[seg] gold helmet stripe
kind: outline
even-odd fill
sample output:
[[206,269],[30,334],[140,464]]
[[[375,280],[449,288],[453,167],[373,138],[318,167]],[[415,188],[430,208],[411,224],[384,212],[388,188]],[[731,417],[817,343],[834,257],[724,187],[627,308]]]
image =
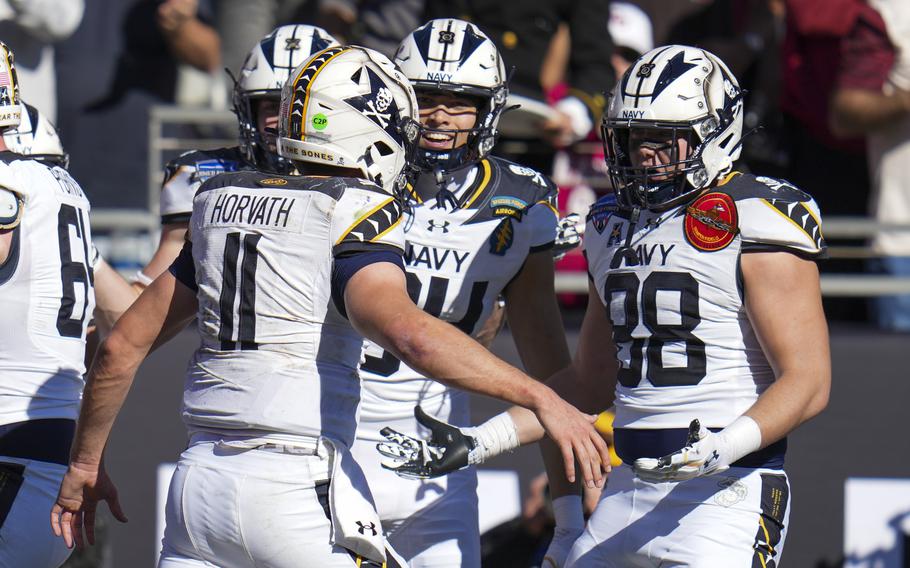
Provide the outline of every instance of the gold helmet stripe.
[[[295,110],[300,108],[300,118],[301,122],[300,135],[300,141],[306,140],[306,127],[305,123],[311,86],[320,72],[332,59],[345,52],[352,50],[349,48],[335,46],[323,50],[312,57],[309,65],[302,69],[293,80],[291,94],[292,101],[287,110],[288,125],[293,122]],[[304,90],[302,102],[298,98],[297,91],[303,86]]]

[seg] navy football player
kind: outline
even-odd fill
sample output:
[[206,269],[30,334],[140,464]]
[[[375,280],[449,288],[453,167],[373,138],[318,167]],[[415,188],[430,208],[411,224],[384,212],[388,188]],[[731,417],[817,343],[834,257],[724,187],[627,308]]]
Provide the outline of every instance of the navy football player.
[[57,161],[66,156],[48,122],[19,100],[19,88],[11,51],[0,42],[0,309],[8,320],[0,331],[0,544],[0,566],[56,568],[70,555],[68,549],[46,529],[46,510],[53,504],[55,491],[64,475],[82,392],[87,327],[92,315],[104,333],[134,297],[128,285],[97,253],[92,242],[88,199],[78,184]]
[[191,442],[180,458],[169,492],[161,567],[210,566],[331,567],[380,566],[387,561],[386,543],[365,476],[349,450],[354,441],[361,388],[358,373],[365,336],[420,372],[457,387],[497,397],[531,409],[563,451],[567,476],[574,478],[576,456],[586,481],[601,482],[600,463],[610,456],[592,421],[556,395],[553,390],[500,361],[459,330],[423,312],[410,299],[402,260],[405,245],[400,196],[407,153],[413,153],[419,134],[415,95],[406,77],[383,55],[361,47],[333,47],[322,51],[293,71],[282,91],[278,151],[295,168],[290,175],[256,171],[228,173],[206,181],[194,197],[188,240],[174,264],[151,284],[115,326],[92,368],[69,467],[51,517],[53,530],[70,544],[82,542],[83,525],[91,542],[95,511],[100,499],[119,511],[115,488],[101,466],[105,442],[139,364],[150,351],[196,316],[202,341],[189,366],[182,410]]
[[[568,536],[550,546],[547,562],[552,566],[685,566],[701,567],[772,566],[779,563],[788,526],[790,491],[784,467],[787,433],[825,409],[830,389],[830,354],[816,261],[826,252],[818,206],[810,196],[782,180],[733,172],[742,141],[743,95],[735,78],[719,58],[701,49],[666,45],[641,56],[616,85],[602,126],[607,161],[616,193],[592,206],[584,236],[590,275],[589,302],[573,364],[556,378],[573,381],[584,397],[599,399],[601,408],[615,403],[614,441],[623,465],[615,469],[596,509],[572,546]],[[416,474],[442,474],[471,460],[446,458],[454,449],[476,447],[472,434],[425,417],[439,445],[417,452],[415,442],[397,434],[382,450],[399,458],[388,465]]]
[[308,25],[285,25],[277,28],[264,37],[249,53],[234,84],[233,97],[233,109],[238,118],[240,137],[240,145],[212,150],[196,150],[185,153],[166,165],[160,198],[161,232],[159,245],[148,265],[136,273],[132,280],[135,287],[141,290],[169,267],[182,248],[192,210],[192,198],[204,181],[221,173],[255,169],[277,173],[287,173],[287,162],[277,154],[275,132],[277,128],[280,91],[290,72],[315,53],[339,43],[322,28]]
[[[554,290],[553,244],[557,235],[556,188],[546,177],[531,169],[488,155],[496,140],[496,126],[508,96],[505,65],[494,43],[473,24],[455,19],[435,19],[406,36],[394,59],[415,88],[421,126],[417,160],[420,174],[408,188],[410,202],[404,213],[405,262],[410,296],[425,312],[476,336],[497,308],[497,299],[503,294],[510,326],[525,367],[532,376],[543,379],[569,364],[569,354]],[[404,363],[377,344],[368,341],[365,361],[361,368],[364,390],[354,453],[367,472],[382,522],[392,543],[412,567],[480,567],[480,550],[476,473],[471,468],[435,480],[405,479],[383,468],[374,446],[384,439],[380,431],[386,426],[415,435],[419,432],[413,409],[417,405],[451,423],[467,427],[470,417],[467,393],[439,382]],[[512,449],[519,441],[510,415],[503,415],[483,427],[496,430],[506,442],[497,451]]]

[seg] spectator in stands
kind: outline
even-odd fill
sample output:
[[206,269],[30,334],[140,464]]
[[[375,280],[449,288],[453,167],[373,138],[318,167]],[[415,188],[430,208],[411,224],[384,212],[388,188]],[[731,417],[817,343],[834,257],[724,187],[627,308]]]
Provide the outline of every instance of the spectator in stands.
[[220,38],[215,29],[200,18],[199,0],[164,0],[157,8],[157,24],[171,52],[178,61],[188,64],[201,71],[212,72],[218,70],[220,63]]
[[[858,22],[842,42],[839,79],[831,99],[830,128],[838,137],[865,135],[872,185],[872,213],[876,221],[883,223],[910,223],[910,130],[910,4],[903,0],[872,0],[860,7]],[[910,276],[910,231],[881,231],[873,240],[874,251],[882,256],[880,263],[884,273],[906,277]],[[881,328],[897,331],[910,332],[910,295],[880,297],[876,302],[875,317]]]
[[634,3],[619,0],[611,2],[608,26],[608,31],[614,43],[614,49],[610,59],[616,77],[621,77],[627,68],[643,54],[654,48],[653,28],[651,19],[645,11]]
[[520,2],[506,2],[499,0],[426,0],[426,19],[445,17],[456,17],[474,22],[496,43],[507,65],[516,67],[509,86],[513,92],[540,100],[544,97],[541,84],[541,67],[562,22],[568,26],[571,45],[568,55],[567,78],[570,88],[567,96],[552,105],[557,113],[543,125],[547,140],[558,148],[584,138],[600,119],[605,101],[603,94],[615,81],[612,68],[605,64],[613,50],[610,34],[603,33],[603,26],[609,15],[609,4],[607,0],[593,0],[570,2],[562,0],[524,0]]
[[17,71],[22,88],[29,93],[29,101],[55,124],[57,114],[55,65],[53,44],[69,37],[77,28],[82,20],[84,8],[83,0],[0,0],[0,38],[15,50]]
[[317,23],[342,41],[372,48],[392,58],[402,40],[423,22],[420,18],[424,8],[424,0],[319,0]]
[[780,54],[784,25],[784,0],[707,0],[700,2],[700,8],[687,14],[672,26],[666,43],[695,45],[716,54],[729,65],[732,72],[739,78],[745,94],[744,132],[750,133],[744,137],[741,169],[760,171],[765,175],[780,176],[785,174],[786,157],[782,137],[783,124],[779,107],[780,79]]
[[[843,72],[841,46],[843,39],[856,27],[865,25],[865,20],[860,14],[866,4],[861,0],[786,0],[786,30],[782,51],[782,92],[781,107],[785,117],[785,133],[790,155],[785,178],[815,197],[825,215],[860,215],[866,212],[869,182],[862,137],[837,138],[828,126],[829,98]],[[824,163],[831,167],[819,167]]]
[[274,28],[284,24],[314,24],[318,0],[218,0],[215,12],[215,26],[222,39],[221,50],[223,65],[234,72],[240,69],[249,50]]

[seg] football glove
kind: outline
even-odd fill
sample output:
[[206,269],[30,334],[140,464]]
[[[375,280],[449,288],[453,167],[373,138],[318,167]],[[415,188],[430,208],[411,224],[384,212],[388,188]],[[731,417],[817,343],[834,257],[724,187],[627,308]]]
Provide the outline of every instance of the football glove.
[[690,423],[687,442],[681,450],[659,458],[640,458],[635,460],[633,469],[636,476],[643,480],[651,482],[676,482],[721,473],[729,469],[730,464],[750,453],[758,450],[761,444],[761,432],[756,421],[746,416],[741,416],[728,427],[716,433],[711,432],[696,419]]
[[415,409],[415,417],[419,423],[430,430],[430,438],[425,440],[406,435],[387,427],[379,431],[388,441],[377,443],[377,451],[386,458],[381,461],[381,466],[406,478],[429,478],[438,477],[480,463],[504,451],[508,451],[518,446],[518,436],[514,423],[506,412],[498,415],[476,428],[459,428],[437,419],[425,413],[418,405]]
[[554,260],[559,260],[568,252],[581,244],[585,226],[583,222],[580,223],[580,215],[573,213],[559,220],[557,227],[557,233],[552,250],[553,252]]

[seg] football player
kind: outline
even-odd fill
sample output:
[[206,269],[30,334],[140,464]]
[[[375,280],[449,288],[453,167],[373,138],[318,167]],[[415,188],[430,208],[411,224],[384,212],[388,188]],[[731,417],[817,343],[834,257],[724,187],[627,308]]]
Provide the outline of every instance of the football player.
[[202,341],[188,369],[182,412],[190,434],[190,445],[181,457],[170,488],[161,567],[192,566],[352,567],[386,562],[384,535],[363,472],[351,455],[361,390],[357,371],[365,335],[422,373],[453,385],[531,407],[564,452],[567,475],[574,477],[573,457],[577,457],[586,480],[601,481],[600,462],[610,458],[589,417],[567,404],[549,388],[500,361],[459,330],[421,311],[408,296],[400,199],[406,155],[413,152],[419,133],[416,103],[410,83],[386,57],[362,47],[333,47],[322,51],[293,71],[282,92],[278,149],[301,176],[254,171],[225,174],[204,182],[194,199],[188,241],[170,270],[156,279],[125,314],[102,347],[91,372],[69,469],[52,514],[53,530],[70,544],[82,542],[83,523],[91,542],[96,503],[104,498],[118,511],[116,492],[100,464],[108,434],[139,364],[150,351],[196,316]]
[[[457,19],[437,19],[417,28],[402,41],[394,60],[415,88],[421,126],[416,164],[421,172],[407,188],[410,202],[404,213],[405,260],[409,294],[424,311],[476,337],[497,307],[497,299],[503,294],[511,328],[524,365],[531,375],[542,380],[568,364],[569,354],[554,290],[553,244],[557,234],[556,187],[546,177],[531,169],[488,155],[497,138],[496,126],[508,96],[505,65],[494,43],[474,25]],[[416,404],[452,423],[467,427],[470,417],[468,393],[438,382],[407,365],[377,344],[368,341],[361,372],[364,388],[354,454],[365,468],[382,522],[391,542],[412,567],[480,567],[480,555],[476,472],[467,469],[435,480],[404,479],[381,467],[375,445],[384,439],[379,431],[386,425],[415,435],[419,432],[413,409]],[[507,414],[494,425],[506,433],[516,428]]]
[[135,287],[140,291],[169,267],[183,246],[191,212],[193,196],[204,181],[221,173],[257,169],[281,174],[288,171],[287,162],[277,154],[275,135],[277,126],[280,91],[290,72],[315,53],[339,43],[322,28],[308,25],[285,25],[277,28],[263,38],[249,53],[234,85],[233,96],[233,109],[238,118],[240,137],[240,145],[212,150],[196,150],[185,153],[166,165],[160,198],[161,232],[159,245],[148,265],[136,273],[132,280]]
[[69,163],[69,156],[64,150],[56,129],[49,119],[35,107],[23,102],[20,115],[21,119],[18,127],[9,129],[3,132],[4,141],[8,149],[15,153],[27,155],[31,158],[51,166],[58,166],[64,169],[68,169]]
[[[573,380],[585,396],[599,399],[601,408],[615,402],[614,441],[623,464],[615,469],[596,509],[583,532],[580,507],[548,552],[550,566],[569,566],[773,566],[779,563],[788,526],[790,491],[784,467],[787,433],[825,409],[830,389],[830,355],[816,260],[826,253],[819,210],[813,198],[784,181],[732,171],[742,141],[743,95],[734,76],[716,55],[690,46],[664,46],[642,55],[616,85],[602,126],[607,162],[616,193],[593,205],[588,217],[585,242],[590,274],[589,302],[573,364],[558,377]],[[468,461],[444,458],[456,447],[471,448],[476,442],[472,434],[425,417],[439,446],[415,453],[413,442],[395,434],[385,453],[432,457],[427,463],[403,460],[388,465],[412,473],[443,473]]]
[[[55,492],[65,472],[83,387],[86,328],[93,315],[104,333],[133,298],[128,284],[102,260],[93,246],[89,221],[89,201],[76,181],[52,159],[66,157],[52,128],[29,107],[21,103],[12,52],[0,42],[0,196],[0,309],[8,321],[0,330],[0,543],[0,566],[57,567],[65,561],[70,551],[46,529],[46,511],[53,504]],[[35,152],[42,156],[24,155]]]

